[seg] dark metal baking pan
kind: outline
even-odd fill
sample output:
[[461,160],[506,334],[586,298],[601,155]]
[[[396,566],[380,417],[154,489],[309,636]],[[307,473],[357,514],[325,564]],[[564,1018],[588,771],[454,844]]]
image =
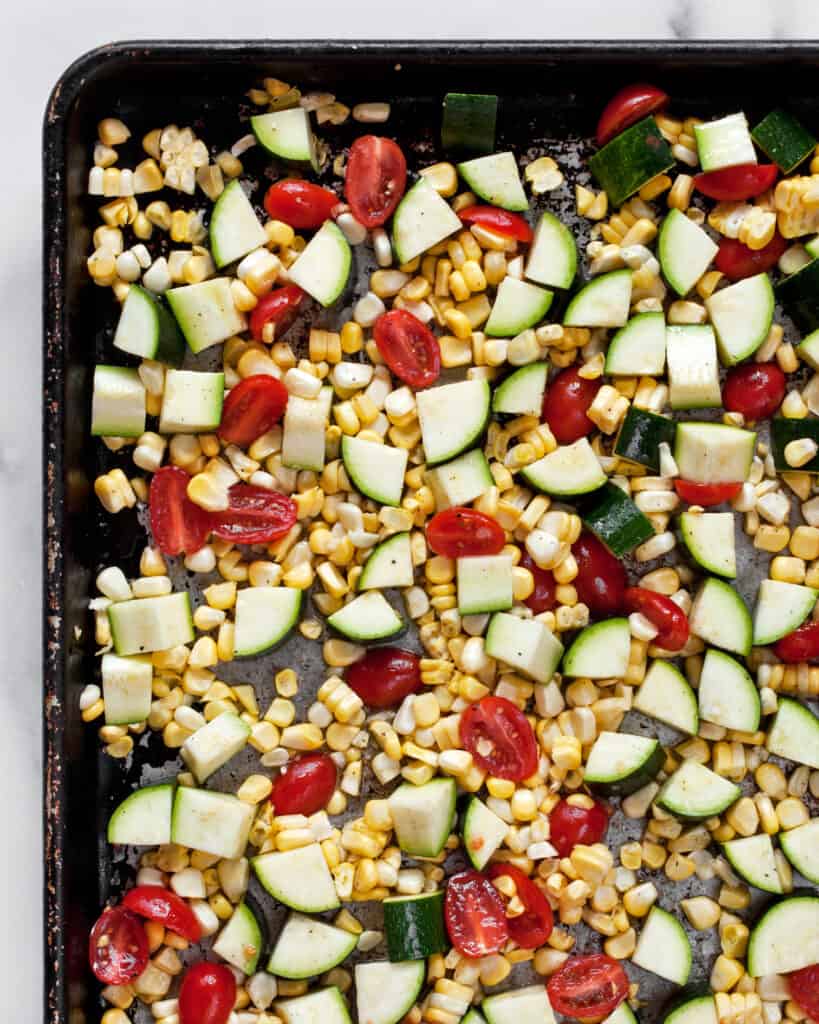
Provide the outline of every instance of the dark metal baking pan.
[[[94,642],[87,606],[97,568],[113,562],[134,569],[145,536],[135,514],[104,515],[91,486],[101,467],[117,461],[88,434],[92,364],[104,355],[109,358],[114,306],[109,293],[91,284],[85,270],[96,205],[84,195],[97,120],[115,112],[137,133],[172,121],[195,125],[211,146],[227,147],[244,132],[238,116],[249,113],[243,93],[265,74],[335,93],[346,102],[386,99],[394,105],[388,128],[412,153],[411,165],[437,158],[441,98],[446,91],[488,91],[500,94],[499,141],[523,155],[535,142],[557,157],[567,172],[567,186],[551,207],[569,217],[573,180],[586,180],[583,159],[602,103],[618,86],[634,80],[656,80],[673,95],[675,113],[707,117],[742,108],[752,117],[764,115],[775,100],[783,99],[810,123],[817,124],[817,102],[804,87],[819,71],[819,44],[713,43],[379,42],[215,42],[127,42],[100,48],[80,58],[58,81],[47,107],[44,129],[44,542],[46,550],[44,619],[45,1019],[50,1024],[99,1020],[98,987],[86,969],[86,935],[103,902],[124,880],[104,838],[104,826],[113,803],[150,771],[149,765],[171,768],[160,740],[146,741],[126,764],[100,755],[96,729],[81,722],[78,695],[94,673]],[[274,663],[307,662],[303,649],[285,647]],[[342,144],[352,136],[353,126],[322,132]],[[261,689],[270,688],[269,670],[258,677]]]

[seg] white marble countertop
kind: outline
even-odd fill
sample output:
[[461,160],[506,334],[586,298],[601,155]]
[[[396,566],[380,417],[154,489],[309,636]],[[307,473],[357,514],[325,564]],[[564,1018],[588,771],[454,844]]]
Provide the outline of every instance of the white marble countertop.
[[2,378],[8,382],[0,409],[0,505],[4,526],[0,536],[0,632],[6,652],[0,701],[0,760],[6,840],[0,844],[0,878],[4,882],[6,927],[0,930],[0,990],[13,994],[18,1020],[34,1022],[40,1018],[41,847],[40,560],[40,416],[40,137],[42,113],[52,84],[74,57],[101,43],[118,39],[238,37],[312,38],[319,34],[335,38],[604,38],[626,40],[638,38],[722,38],[801,39],[819,37],[819,9],[813,0],[627,0],[606,4],[596,0],[512,0],[504,5],[501,25],[498,0],[473,0],[466,5],[420,0],[404,5],[376,0],[315,0],[308,4],[235,4],[226,8],[222,0],[200,0],[191,8],[150,0],[132,4],[84,0],[63,4],[31,0],[10,7],[2,36],[3,158],[0,162],[0,203],[6,256],[0,276],[0,307],[3,313]]

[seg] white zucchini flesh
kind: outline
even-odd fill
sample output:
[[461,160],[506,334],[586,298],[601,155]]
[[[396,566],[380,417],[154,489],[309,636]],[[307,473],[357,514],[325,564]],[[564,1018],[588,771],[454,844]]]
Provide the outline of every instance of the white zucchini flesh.
[[632,962],[638,966],[678,985],[685,985],[689,978],[692,962],[692,954],[689,940],[681,923],[671,914],[655,905],[651,909],[640,933]]
[[782,900],[772,906],[759,920],[751,932],[747,955],[747,971],[753,977],[776,974],[787,974],[819,962],[819,897],[798,896]]

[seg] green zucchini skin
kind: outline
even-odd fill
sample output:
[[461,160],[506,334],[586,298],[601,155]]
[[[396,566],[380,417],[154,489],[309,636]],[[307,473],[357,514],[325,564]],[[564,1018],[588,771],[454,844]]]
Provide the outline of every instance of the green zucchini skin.
[[[782,417],[776,417],[771,422],[771,432],[772,450],[776,469],[785,472],[792,472],[796,469],[786,463],[784,452],[785,448],[791,441],[806,438],[813,440],[819,445],[819,419],[811,419],[795,420]],[[813,459],[798,469],[802,472],[819,473],[819,453]]]
[[650,116],[627,129],[608,143],[590,158],[589,166],[595,178],[607,193],[612,206],[619,206],[650,180],[674,166],[675,161],[670,148],[658,129],[655,119]]
[[393,962],[422,959],[446,949],[449,945],[445,928],[443,911],[444,901],[444,892],[440,890],[434,893],[428,893],[413,897],[388,898],[383,902],[384,922],[389,960]]
[[653,535],[655,531],[651,523],[624,492],[616,485],[609,482],[578,504],[578,511],[584,524],[608,547],[615,556],[622,557]]
[[791,174],[814,150],[818,142],[804,127],[794,115],[778,107],[766,116],[751,132],[752,138],[757,145],[773,162],[777,164],[784,174]]
[[801,330],[806,333],[819,329],[819,259],[815,259],[800,270],[784,279],[775,289],[776,297]]
[[674,422],[659,415],[631,406],[623,422],[614,447],[614,453],[625,459],[645,466],[657,474],[660,468],[659,444],[666,441],[673,450],[676,427]]
[[445,151],[479,155],[492,153],[495,147],[495,139],[498,99],[497,95],[477,94],[449,93],[444,97],[441,133],[441,142]]

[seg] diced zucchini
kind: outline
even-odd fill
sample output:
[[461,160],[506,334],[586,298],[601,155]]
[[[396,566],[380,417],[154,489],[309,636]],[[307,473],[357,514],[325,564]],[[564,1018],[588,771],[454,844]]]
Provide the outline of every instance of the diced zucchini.
[[593,789],[608,794],[624,796],[636,791],[653,780],[663,766],[665,755],[662,747],[658,740],[649,737],[604,731],[598,734],[587,759],[583,780]]
[[363,642],[386,639],[399,633],[404,627],[404,622],[378,590],[372,590],[358,596],[328,617],[327,622],[333,629],[352,640]]
[[370,590],[394,587],[410,587],[414,581],[414,572],[410,536],[408,532],[393,534],[373,548],[364,565],[358,583],[358,590]]
[[654,473],[660,473],[660,456],[659,445],[664,442],[673,448],[676,429],[675,421],[631,405],[620,428],[614,448],[615,454],[626,460],[645,466]]
[[298,106],[290,109],[257,115],[250,118],[251,129],[262,147],[275,156],[288,162],[302,165],[309,164],[315,170],[319,170],[314,138],[311,128],[309,114],[304,108]]
[[811,896],[794,896],[776,902],[760,918],[751,932],[747,954],[747,972],[753,978],[769,975],[785,975],[809,966],[819,963],[819,897]]
[[752,733],[759,728],[761,709],[759,694],[755,683],[743,665],[723,652],[709,648],[704,658],[697,692],[700,716],[704,720],[728,729]]
[[511,557],[505,554],[464,557],[456,559],[458,608],[461,615],[469,615],[505,611],[511,608],[514,602],[513,591],[513,569]]
[[142,787],[129,795],[117,807],[108,822],[107,837],[109,843],[121,845],[144,846],[156,846],[169,843],[171,839],[171,821],[174,796],[174,785],[170,783],[163,783],[158,785]]
[[760,583],[754,615],[754,626],[753,641],[756,646],[770,644],[798,628],[813,611],[819,592],[815,588],[769,579],[765,579]]
[[675,160],[670,148],[660,132],[654,118],[649,116],[620,133],[589,159],[589,167],[594,177],[607,193],[611,207],[618,207],[651,180],[674,166]]
[[495,300],[489,318],[484,327],[485,333],[491,337],[512,337],[541,322],[552,304],[553,292],[536,285],[507,275],[497,287]]
[[490,154],[495,147],[495,136],[498,100],[497,95],[454,93],[448,93],[444,98],[441,131],[441,141],[443,149],[448,152],[464,152],[480,154]]
[[602,274],[581,287],[571,300],[564,315],[564,325],[580,327],[622,327],[627,323],[631,301],[632,281],[632,271],[628,269],[621,269]]
[[444,847],[455,820],[456,784],[452,778],[435,778],[423,785],[403,784],[390,795],[388,802],[398,846],[409,856],[436,857]]
[[727,859],[738,875],[751,885],[763,891],[779,895],[784,891],[778,872],[773,844],[770,835],[764,833],[760,834],[731,840],[723,844],[723,850]]
[[594,451],[586,438],[582,438],[572,444],[560,446],[538,460],[521,469],[521,476],[535,489],[556,496],[572,496],[586,494],[596,491],[606,482],[606,476]]
[[246,903],[242,902],[235,909],[232,915],[219,934],[213,945],[213,952],[246,975],[255,974],[264,942],[262,929],[254,913]]
[[196,354],[235,335],[242,333],[246,328],[246,319],[236,308],[230,286],[230,279],[224,277],[211,279],[195,284],[175,287],[166,292],[166,298],[190,349]]
[[791,865],[806,879],[815,885],[819,885],[819,818],[814,817],[807,823],[779,834],[779,841],[781,848]]
[[448,462],[426,472],[425,479],[433,493],[437,512],[450,507],[467,505],[495,485],[486,457],[481,448],[476,448]]
[[289,916],[277,939],[266,969],[276,976],[294,980],[314,977],[330,970],[346,959],[356,948],[358,936],[350,932],[298,912],[293,912]]
[[645,312],[631,317],[625,325],[618,330],[609,343],[606,357],[605,372],[610,375],[631,376],[659,376],[664,373],[666,360],[666,335],[665,318],[663,312]]
[[398,1024],[412,1009],[423,987],[426,976],[426,960],[411,960],[403,962],[373,961],[356,964],[354,971],[355,979],[357,1018],[359,1024]]
[[206,372],[170,369],[166,371],[159,426],[160,432],[165,434],[186,433],[194,434],[214,431],[220,426],[224,396],[224,372]]
[[117,366],[96,365],[94,373],[91,432],[93,436],[137,437],[145,432],[146,418],[146,390],[136,370]]
[[670,403],[673,409],[682,409],[720,407],[722,403],[715,333],[710,325],[668,325],[667,330],[667,359]]
[[477,797],[473,796],[470,800],[463,822],[463,846],[469,860],[477,870],[482,870],[502,844],[509,832],[510,826],[491,810]]
[[172,842],[196,850],[232,860],[244,854],[255,810],[254,806],[240,800],[233,795],[180,786],[177,790],[174,802],[172,820]]
[[633,699],[633,709],[691,735],[696,735],[699,728],[697,697],[681,672],[667,661],[660,659],[654,661],[637,690]]
[[286,851],[263,854],[252,859],[252,867],[260,883],[271,896],[291,909],[307,913],[317,913],[338,908],[339,902],[333,879],[319,843],[311,844]]
[[684,820],[702,820],[719,815],[734,803],[741,795],[740,787],[698,762],[687,760],[664,783],[656,799],[657,805],[669,813]]
[[577,268],[577,247],[572,233],[559,219],[546,210],[542,214],[534,233],[525,268],[525,277],[538,284],[553,288],[564,289],[570,288],[574,280]]
[[183,360],[185,349],[185,340],[174,318],[161,300],[146,289],[132,282],[123,304],[113,341],[114,348],[145,359],[154,359],[172,366],[178,366]]
[[341,452],[345,468],[352,482],[361,493],[383,505],[400,506],[409,452],[405,449],[345,435],[342,439]]
[[262,653],[273,648],[284,640],[298,622],[302,599],[302,591],[291,587],[260,586],[243,588],[238,591],[235,608],[234,653],[236,657],[247,657]]
[[731,578],[736,577],[735,525],[733,513],[696,513],[686,512],[680,515],[681,534],[686,546],[696,562],[708,571],[720,576]]
[[457,164],[458,172],[473,192],[489,204],[513,211],[524,211],[528,209],[528,201],[522,185],[516,159],[512,152],[501,152],[477,158]]
[[398,261],[402,263],[408,262],[456,232],[462,230],[463,225],[448,203],[435,190],[425,177],[421,176],[407,192],[397,207],[393,219],[393,245]]
[[544,361],[529,364],[521,367],[513,372],[493,391],[492,408],[494,413],[513,415],[541,415],[542,406],[548,373],[548,364]]
[[769,730],[766,747],[770,753],[814,769],[819,769],[819,719],[810,708],[790,698],[779,698],[777,711]]
[[332,221],[326,221],[289,268],[288,273],[291,282],[300,287],[325,307],[332,305],[340,296],[346,287],[350,273],[352,258],[350,246],[340,228]]
[[548,683],[554,675],[563,653],[563,646],[545,624],[535,619],[524,619],[514,615],[499,613],[493,615],[487,631],[485,645],[487,654],[520,671],[541,683]]
[[442,951],[449,945],[444,923],[444,892],[440,890],[416,895],[389,897],[383,901],[384,924],[389,958],[394,964],[426,958]]
[[137,724],[145,721],[150,714],[152,701],[153,666],[150,656],[121,657],[111,653],[107,653],[102,656],[101,671],[105,721],[107,725],[120,725]]
[[714,121],[696,124],[694,129],[700,161],[703,171],[712,171],[741,164],[757,163],[756,154],[744,113],[740,112]]
[[319,398],[307,399],[292,395],[288,399],[283,423],[282,464],[289,468],[311,470],[319,473],[324,468],[325,458],[326,433],[328,414],[326,403]]
[[216,266],[222,268],[268,243],[267,235],[239,181],[234,179],[224,189],[214,205],[209,228],[211,252]]
[[193,642],[194,634],[188,592],[177,592],[171,594],[119,602],[110,606],[108,613],[115,653],[123,656],[163,651],[179,645]]
[[546,988],[541,983],[485,997],[481,1007],[488,1024],[555,1024],[555,1018]]
[[659,234],[658,243],[658,254],[663,274],[673,289],[682,297],[686,296],[706,271],[718,252],[718,246],[704,230],[679,209],[672,209],[665,218]]
[[[490,390],[487,380],[467,380],[426,389],[418,393],[416,399],[423,446],[428,466],[447,462],[474,445],[487,427],[490,408]],[[458,411],[457,416],[453,415],[453,409]]]
[[737,282],[716,292],[704,301],[716,335],[719,354],[723,366],[731,366],[751,356],[764,342],[770,331],[774,309],[774,293],[768,273],[761,273]]
[[564,657],[563,671],[566,675],[593,679],[624,678],[628,665],[630,646],[630,634],[628,620],[624,618],[613,618],[585,627],[577,636]]
[[751,132],[752,139],[769,158],[776,163],[785,175],[790,174],[812,154],[818,142],[804,127],[794,115],[778,107],[766,116]]
[[676,432],[674,456],[682,478],[689,481],[714,484],[745,481],[749,473],[756,445],[756,436],[754,432],[723,424],[687,421],[678,423]]
[[632,962],[638,966],[678,985],[685,985],[689,979],[692,963],[692,952],[690,943],[684,928],[675,916],[656,905],[651,908],[640,932],[636,949],[632,957]]
[[250,726],[237,714],[225,712],[198,729],[186,739],[180,751],[183,760],[194,775],[198,783],[202,784],[219,768],[230,760],[245,747],[251,732]]
[[819,329],[819,258],[812,261],[780,282],[775,289],[776,298],[804,334]]
[[334,986],[316,990],[305,995],[280,1001],[275,1004],[276,1013],[285,1024],[352,1024],[346,1000],[338,988]]
[[750,614],[740,594],[728,582],[710,576],[704,581],[695,598],[689,616],[689,624],[691,632],[709,644],[746,656],[751,650],[753,629]]
[[578,503],[578,510],[585,526],[590,530],[618,557],[626,555],[645,540],[654,535],[654,529],[650,521],[637,507],[630,497],[624,493],[622,489],[609,481],[600,489]]

